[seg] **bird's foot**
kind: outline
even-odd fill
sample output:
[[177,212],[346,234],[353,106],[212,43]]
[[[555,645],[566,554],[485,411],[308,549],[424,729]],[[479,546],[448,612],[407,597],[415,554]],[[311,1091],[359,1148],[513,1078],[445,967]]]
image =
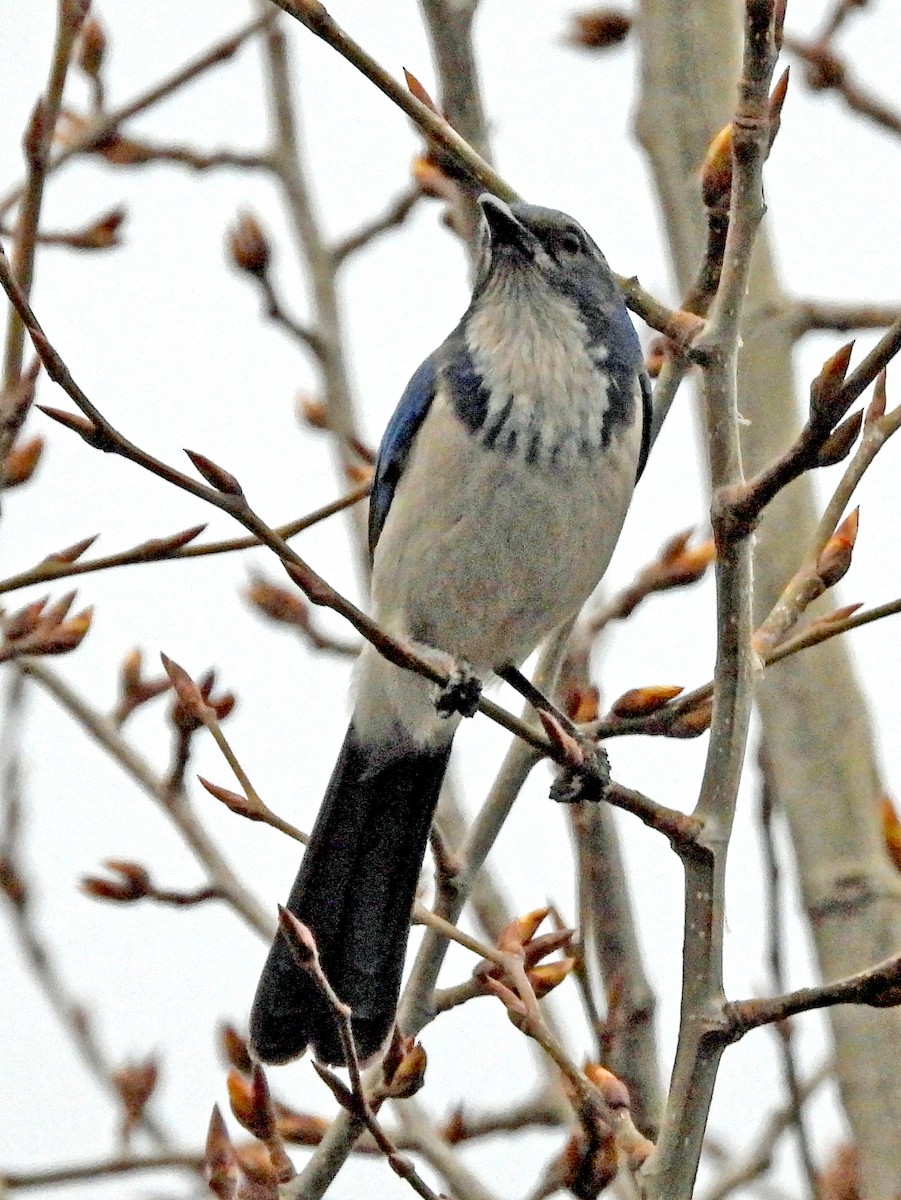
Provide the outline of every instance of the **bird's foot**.
[[557,802],[571,804],[583,801],[596,802],[602,800],[611,779],[609,758],[604,747],[579,733],[577,740],[582,762],[573,761],[561,768],[550,790],[550,798]]
[[436,687],[434,701],[436,710],[440,716],[447,718],[457,714],[467,717],[473,717],[477,711],[482,693],[482,682],[467,663],[456,660],[451,668],[447,682],[443,685]]

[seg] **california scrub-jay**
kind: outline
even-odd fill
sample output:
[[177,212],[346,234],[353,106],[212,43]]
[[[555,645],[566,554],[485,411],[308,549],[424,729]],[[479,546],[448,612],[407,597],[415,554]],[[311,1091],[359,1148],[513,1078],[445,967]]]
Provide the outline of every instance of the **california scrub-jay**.
[[[483,219],[475,287],[469,307],[455,330],[414,374],[381,442],[370,503],[373,609],[378,623],[392,635],[443,650],[482,677],[521,663],[549,632],[580,609],[607,568],[648,450],[650,390],[637,337],[603,254],[578,223],[562,212],[518,203],[509,206],[488,193],[479,199]],[[377,1053],[393,1026],[417,881],[459,714],[444,719],[436,710],[432,686],[422,677],[388,663],[369,643],[362,651],[356,707],[287,907],[314,932],[323,969],[335,992],[353,1010],[353,1029],[361,1060]],[[282,935],[272,945],[256,992],[250,1023],[252,1048],[263,1062],[284,1062],[311,1046],[326,1064],[345,1061],[335,1019],[310,974],[297,966]]]

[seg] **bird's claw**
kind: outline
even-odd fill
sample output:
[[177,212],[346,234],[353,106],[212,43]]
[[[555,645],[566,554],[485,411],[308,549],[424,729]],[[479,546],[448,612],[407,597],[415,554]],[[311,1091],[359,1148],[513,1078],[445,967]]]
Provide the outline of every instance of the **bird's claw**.
[[467,664],[458,662],[451,671],[446,684],[436,687],[435,708],[439,715],[446,718],[459,714],[465,717],[473,717],[477,711],[482,692],[482,682]]
[[561,768],[550,790],[550,798],[559,803],[573,804],[583,801],[596,802],[602,800],[611,779],[609,759],[605,749],[599,744],[588,739],[579,737],[579,747],[583,754],[583,759],[580,763],[573,762]]

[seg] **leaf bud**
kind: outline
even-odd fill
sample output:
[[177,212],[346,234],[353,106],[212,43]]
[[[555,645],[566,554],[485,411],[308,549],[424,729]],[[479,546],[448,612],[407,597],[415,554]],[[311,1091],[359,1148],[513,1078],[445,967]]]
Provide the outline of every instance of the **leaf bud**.
[[883,795],[879,802],[881,823],[884,842],[889,856],[896,870],[901,871],[901,820],[895,807],[888,796]]
[[253,1070],[253,1064],[249,1052],[247,1039],[241,1035],[235,1027],[228,1023],[223,1023],[220,1027],[218,1033],[219,1048],[225,1060],[230,1066],[248,1075]]
[[571,27],[566,40],[572,45],[593,50],[604,50],[621,44],[628,36],[634,24],[629,14],[618,9],[601,7],[579,13],[573,14]]
[[712,718],[712,698],[708,697],[699,702],[690,709],[676,717],[667,729],[667,735],[676,738],[691,738],[699,736],[709,729]]
[[21,485],[29,481],[34,473],[41,458],[45,444],[43,438],[37,436],[25,442],[15,444],[8,452],[3,463],[2,476],[4,486],[8,489]]
[[306,393],[299,393],[296,402],[296,410],[299,419],[313,429],[325,430],[332,429],[326,406],[319,397]]
[[530,941],[543,921],[547,918],[550,912],[550,907],[543,907],[531,911],[522,917],[514,919],[504,927],[498,936],[496,944],[498,949],[507,952],[520,952],[526,943]]
[[237,1156],[218,1106],[214,1104],[209,1125],[204,1154],[204,1174],[210,1190],[221,1200],[236,1200],[240,1178]]
[[230,256],[233,263],[238,269],[258,278],[264,278],[269,270],[271,258],[271,249],[267,238],[259,222],[254,214],[248,211],[238,213],[237,221],[228,232],[227,243]]
[[427,1055],[422,1045],[411,1038],[400,1038],[402,1055],[388,1077],[386,1063],[386,1075],[387,1095],[393,1099],[405,1099],[414,1095],[422,1088],[427,1064]]
[[107,38],[102,26],[96,17],[91,17],[85,23],[82,30],[79,44],[77,62],[82,72],[92,79],[97,79],[100,74],[107,47]]
[[816,571],[825,588],[830,588],[841,580],[850,567],[859,524],[859,509],[855,509],[839,526],[822,551],[817,562]]
[[158,1062],[151,1056],[142,1063],[126,1065],[113,1073],[112,1081],[123,1105],[126,1130],[132,1130],[141,1120],[145,1109],[157,1085],[159,1074]]
[[530,982],[537,998],[541,999],[561,984],[568,976],[576,965],[576,959],[572,957],[567,957],[554,962],[541,964],[530,969],[527,973]]
[[619,717],[627,718],[644,716],[657,711],[683,691],[682,686],[668,685],[657,685],[631,689],[618,698],[611,707],[611,713]]
[[716,209],[728,207],[731,198],[733,130],[731,123],[722,128],[709,143],[701,168],[701,185],[703,201],[707,209]]

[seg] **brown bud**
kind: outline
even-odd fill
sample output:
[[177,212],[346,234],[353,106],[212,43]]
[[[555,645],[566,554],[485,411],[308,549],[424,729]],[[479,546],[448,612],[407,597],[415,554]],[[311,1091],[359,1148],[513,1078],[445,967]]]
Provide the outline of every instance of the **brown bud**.
[[309,612],[307,604],[296,591],[290,591],[269,583],[257,577],[245,591],[246,598],[261,612],[272,620],[305,630],[309,629]]
[[296,409],[299,419],[312,428],[328,431],[331,427],[326,407],[320,398],[306,393],[302,393],[297,396]]
[[841,580],[850,567],[859,524],[859,509],[855,509],[839,526],[822,551],[817,562],[816,571],[825,588],[830,588]]
[[175,690],[175,694],[186,708],[195,714],[200,722],[209,717],[209,704],[205,702],[198,686],[184,668],[170,658],[168,654],[160,653],[160,660]]
[[270,245],[257,218],[249,210],[239,213],[236,224],[228,231],[227,240],[228,249],[233,263],[238,269],[258,278],[264,278],[270,266],[271,254]]
[[350,484],[355,487],[365,483],[372,478],[373,472],[372,468],[367,465],[352,463],[345,465],[345,476]]
[[254,1141],[245,1143],[236,1148],[237,1163],[240,1170],[247,1178],[243,1182],[235,1200],[276,1200],[277,1193],[278,1176],[268,1148],[263,1142]]
[[771,148],[780,128],[782,110],[786,99],[790,75],[790,69],[786,68],[776,83],[769,97],[768,109],[770,122],[770,132],[769,143]]
[[613,1134],[599,1139],[589,1139],[583,1130],[579,1129],[572,1134],[558,1161],[554,1166],[554,1174],[560,1181],[559,1186],[565,1188],[578,1200],[595,1200],[599,1195],[614,1179],[618,1168],[616,1142]]
[[419,80],[410,72],[405,67],[403,71],[408,90],[415,98],[427,107],[430,111],[439,116],[442,115],[439,108]]
[[576,966],[576,958],[567,957],[558,961],[538,965],[527,972],[528,977],[537,998],[541,999],[563,982]]
[[422,1045],[411,1038],[399,1038],[399,1061],[392,1063],[389,1076],[387,1060],[385,1066],[385,1079],[387,1086],[387,1094],[394,1099],[406,1099],[417,1093],[425,1082],[424,1076],[427,1065],[427,1055]]
[[27,888],[12,858],[5,854],[0,854],[0,889],[14,908],[21,912],[25,910],[28,900]]
[[207,723],[215,713],[211,706],[207,703],[199,687],[183,668],[161,652],[160,657],[164,668],[175,691],[177,699],[172,715],[174,721],[179,728],[191,729]]
[[453,1111],[440,1131],[442,1139],[450,1145],[455,1145],[464,1140],[468,1135],[468,1129],[463,1110],[461,1106],[457,1106]]
[[522,917],[515,919],[502,929],[497,939],[496,946],[502,951],[515,953],[521,951],[526,943],[530,941],[550,912],[550,907],[543,907],[531,911]]
[[198,780],[204,789],[225,805],[230,811],[254,821],[265,820],[266,814],[261,811],[259,807],[245,796],[211,782],[198,774]]
[[845,66],[840,57],[822,43],[809,46],[805,60],[806,66],[805,77],[809,87],[814,90],[826,90],[843,86],[846,72]]
[[811,383],[810,392],[810,423],[816,427],[828,426],[831,430],[847,411],[853,401],[843,397],[842,392],[854,345],[853,341],[845,344],[826,361],[818,374]]
[[23,147],[26,159],[30,166],[34,168],[40,165],[46,155],[49,139],[52,133],[49,122],[49,118],[44,98],[39,98],[32,111],[23,138]]
[[679,554],[665,560],[665,583],[667,587],[686,586],[701,579],[715,558],[716,553],[714,539],[706,539],[694,546],[688,546],[681,550]]
[[323,1118],[306,1113],[300,1113],[290,1110],[280,1109],[277,1114],[277,1130],[280,1137],[286,1142],[297,1145],[312,1146],[318,1145],[329,1127],[330,1122]]
[[158,1082],[159,1069],[156,1060],[152,1057],[139,1064],[129,1064],[113,1073],[112,1080],[123,1106],[125,1128],[130,1131],[138,1124]]
[[265,1074],[258,1064],[253,1070],[251,1079],[234,1069],[228,1071],[227,1086],[230,1106],[234,1116],[244,1128],[262,1141],[270,1141],[275,1134],[275,1120]]
[[844,460],[853,448],[861,429],[864,415],[862,409],[847,417],[834,431],[819,449],[816,460],[816,467],[822,467],[834,465]]
[[236,477],[225,470],[206,456],[186,449],[185,452],[197,470],[210,485],[221,493],[243,498],[244,493]]
[[630,1109],[630,1099],[628,1089],[624,1083],[619,1078],[606,1068],[597,1063],[589,1063],[584,1068],[584,1074],[599,1090],[608,1106],[613,1109],[623,1108]]
[[237,1156],[218,1106],[214,1104],[208,1130],[204,1158],[204,1174],[211,1191],[221,1200],[236,1200],[239,1183],[239,1173]]
[[141,544],[140,548],[143,552],[143,556],[148,560],[163,558],[176,553],[198,537],[207,528],[206,523],[189,528],[167,537],[149,539]]
[[865,424],[869,425],[880,419],[885,414],[887,403],[886,370],[884,367],[878,376],[875,383],[873,396],[866,410]]
[[97,539],[98,535],[91,535],[61,550],[52,553],[46,556],[43,562],[50,563],[70,564],[76,562]]
[[901,873],[901,820],[894,805],[888,796],[882,796],[879,801],[881,822],[884,842],[890,858],[896,869]]
[[6,488],[12,488],[28,482],[34,473],[37,467],[44,449],[44,439],[37,435],[26,442],[15,444],[5,457],[2,473],[3,482]]
[[33,653],[46,654],[56,654],[70,652],[78,647],[90,629],[93,617],[93,607],[88,607],[62,623],[57,625],[41,636],[39,641],[33,648]]
[[674,719],[667,731],[668,736],[676,738],[692,738],[703,734],[710,726],[712,715],[712,698],[708,697]]
[[31,635],[37,628],[49,598],[45,597],[27,605],[11,614],[6,620],[3,627],[4,638],[8,642],[19,641]]
[[683,691],[682,686],[668,685],[657,685],[631,689],[619,697],[611,707],[611,713],[619,717],[629,718],[643,716],[658,710]]
[[133,902],[144,898],[153,893],[152,881],[148,871],[138,863],[122,860],[105,860],[104,865],[107,870],[119,877],[113,880],[96,877],[84,877],[81,882],[81,890],[84,894],[97,898],[120,902]]
[[727,207],[731,198],[733,129],[731,123],[722,128],[710,142],[701,167],[701,185],[703,202],[708,209]]
[[524,944],[523,951],[524,962],[527,968],[531,968],[548,956],[558,950],[570,948],[575,931],[568,927],[560,927],[549,932],[532,937]]
[[645,359],[645,367],[650,378],[657,378],[665,363],[672,344],[669,339],[663,336],[657,336],[652,339],[648,346]]
[[127,217],[126,208],[119,206],[102,215],[80,232],[72,235],[68,239],[68,244],[77,249],[97,250],[110,248],[121,244],[120,231]]
[[150,144],[114,132],[95,142],[90,151],[114,166],[139,166],[153,161],[157,156],[157,150]]
[[64,594],[51,605],[47,606],[42,614],[41,623],[49,630],[61,624],[65,620],[77,593],[73,590]]
[[306,966],[318,961],[318,950],[314,935],[310,929],[287,909],[280,905],[278,909],[279,928],[286,941],[294,959],[301,966]]
[[448,200],[448,189],[450,181],[439,165],[434,162],[427,154],[414,159],[411,165],[412,178],[424,196],[443,200]]
[[109,441],[108,436],[91,421],[82,416],[47,406],[37,405],[37,409],[52,419],[77,433],[90,445],[99,449],[108,449]]
[[566,40],[572,45],[594,50],[599,49],[607,49],[622,43],[630,33],[633,23],[632,18],[625,12],[610,8],[598,8],[573,15],[571,27]]
[[570,689],[565,698],[564,710],[573,722],[577,724],[583,724],[596,720],[599,714],[600,694],[599,689],[593,685],[579,685]]
[[219,1048],[225,1060],[230,1066],[248,1075],[253,1070],[253,1064],[249,1052],[247,1039],[239,1033],[237,1029],[228,1023],[224,1023],[219,1026],[218,1035]]
[[96,17],[92,17],[84,24],[81,34],[77,60],[79,68],[88,76],[93,79],[98,79],[102,67],[107,45],[107,38],[102,26]]

